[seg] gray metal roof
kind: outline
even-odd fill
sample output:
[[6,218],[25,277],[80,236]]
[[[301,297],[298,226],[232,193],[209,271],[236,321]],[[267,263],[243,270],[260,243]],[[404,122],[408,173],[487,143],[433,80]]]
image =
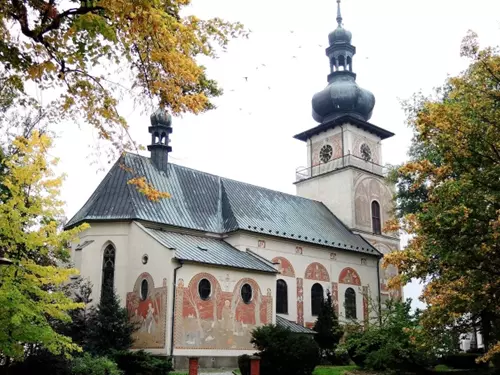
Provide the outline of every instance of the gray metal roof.
[[[158,169],[149,158],[126,152],[115,164],[87,202],[67,224],[66,229],[82,222],[124,220],[140,220],[214,233],[227,233],[238,230],[243,230],[310,243],[380,256],[379,252],[360,236],[353,233],[321,202],[316,201],[213,175],[170,163],[166,171]],[[144,176],[157,190],[169,192],[173,197],[153,202],[126,182],[136,176]]]
[[278,315],[276,315],[276,325],[286,328],[288,328],[291,332],[296,333],[311,334],[315,334],[317,333],[313,330],[309,329],[296,323],[286,319]]
[[277,273],[277,271],[270,262],[266,261],[247,252],[241,251],[233,247],[223,240],[198,236],[188,235],[174,232],[170,232],[149,228],[143,227],[145,231],[166,247],[175,251],[175,257],[181,260],[223,266],[245,269],[264,272]]

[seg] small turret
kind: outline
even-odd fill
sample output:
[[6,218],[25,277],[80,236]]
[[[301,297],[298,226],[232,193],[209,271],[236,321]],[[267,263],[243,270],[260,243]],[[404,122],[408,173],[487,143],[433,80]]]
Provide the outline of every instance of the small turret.
[[172,151],[172,147],[168,145],[170,144],[169,136],[172,132],[172,117],[164,108],[160,107],[150,116],[151,124],[149,128],[149,133],[152,135],[151,142],[147,149],[151,152],[151,159],[157,168],[167,171],[168,161],[168,153]]

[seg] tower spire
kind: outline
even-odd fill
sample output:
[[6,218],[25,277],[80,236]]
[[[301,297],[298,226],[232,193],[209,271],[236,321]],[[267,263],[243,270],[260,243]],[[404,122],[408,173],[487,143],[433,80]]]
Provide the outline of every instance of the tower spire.
[[339,27],[342,27],[342,20],[341,10],[340,6],[341,0],[337,0],[337,17],[336,19]]

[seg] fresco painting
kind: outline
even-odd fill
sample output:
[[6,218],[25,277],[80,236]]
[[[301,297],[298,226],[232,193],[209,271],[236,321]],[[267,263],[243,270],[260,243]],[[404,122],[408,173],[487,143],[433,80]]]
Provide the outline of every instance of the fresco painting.
[[369,295],[368,297],[369,291],[368,286],[364,286],[362,287],[363,299],[363,315],[365,323],[368,323],[369,317],[369,305],[368,301]]
[[272,259],[273,264],[274,263],[278,265],[277,266],[278,270],[281,275],[291,277],[295,277],[295,272],[293,267],[289,261],[286,258],[282,257],[276,257]]
[[338,287],[338,283],[334,282],[332,282],[332,302],[334,310],[338,318],[339,314],[339,304]]
[[325,267],[321,264],[317,262],[314,262],[309,265],[306,270],[305,275],[305,279],[314,280],[318,281],[329,282],[330,280],[328,272]]
[[352,285],[361,286],[361,280],[357,272],[353,269],[349,267],[347,267],[342,270],[339,277],[339,283]]
[[[132,321],[136,322],[139,328],[132,336],[134,340],[133,349],[142,349],[165,348],[166,322],[167,287],[165,278],[161,287],[155,288],[153,279],[149,273],[143,273],[137,278],[132,292],[127,293],[126,302],[127,310]],[[147,288],[140,289],[144,281],[147,283]]]
[[304,317],[303,296],[303,280],[302,278],[298,278],[296,279],[297,283],[297,324],[304,325]]
[[[223,291],[217,279],[209,273],[200,273],[193,277],[187,286],[180,280],[177,286],[176,310],[175,321],[176,326],[175,347],[179,349],[203,349],[244,350],[253,349],[250,343],[251,332],[255,327],[272,322],[272,300],[271,289],[267,290],[266,296],[262,293],[257,283],[253,279],[245,278],[238,281],[231,292]],[[198,292],[198,283],[203,279],[209,280],[211,285],[211,295],[205,300],[201,299]],[[241,295],[241,287],[245,284],[249,284],[252,288],[252,299],[248,304],[243,301]]]

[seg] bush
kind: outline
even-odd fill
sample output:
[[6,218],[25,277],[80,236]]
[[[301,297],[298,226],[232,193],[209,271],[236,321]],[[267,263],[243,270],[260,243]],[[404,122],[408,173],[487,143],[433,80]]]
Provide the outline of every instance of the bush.
[[483,368],[488,366],[488,364],[482,363],[477,364],[476,359],[482,356],[482,354],[476,353],[459,353],[455,354],[449,355],[443,357],[440,361],[440,363],[455,369],[470,369]]
[[411,371],[422,371],[434,363],[434,353],[441,348],[441,344],[436,344],[436,338],[426,334],[420,326],[420,315],[419,311],[411,313],[411,300],[404,302],[389,302],[382,318],[381,324],[372,324],[365,327],[357,326],[347,328],[346,340],[342,347],[348,352],[355,364],[361,367],[377,371],[396,370],[400,372]]
[[[71,375],[71,370],[69,361],[62,356],[55,355],[45,350],[42,350],[37,353],[27,356],[23,362],[15,362],[4,371],[10,375],[23,375],[27,374],[48,375]],[[0,374],[4,370],[0,368]]]
[[250,375],[250,369],[251,364],[250,360],[250,356],[246,354],[245,354],[238,357],[238,365],[241,375]]
[[318,317],[314,325],[313,330],[318,333],[314,334],[314,339],[317,343],[320,349],[321,355],[321,364],[329,365],[338,364],[345,364],[342,358],[337,358],[335,351],[343,334],[343,332],[334,309],[332,308],[333,304],[332,300],[331,293],[327,291],[327,297],[323,299]]
[[168,357],[155,356],[142,350],[134,352],[126,351],[119,351],[114,353],[113,357],[119,368],[123,373],[125,375],[167,375],[172,369],[172,360]]
[[285,328],[273,325],[266,325],[255,329],[252,334],[252,343],[259,352],[258,354],[261,359],[261,375],[311,375],[314,369],[319,363],[319,347],[313,339],[304,335],[298,335]]
[[91,355],[87,353],[81,357],[75,358],[72,363],[72,375],[121,375],[122,373],[118,368],[117,364],[113,361],[106,357],[95,357]]

